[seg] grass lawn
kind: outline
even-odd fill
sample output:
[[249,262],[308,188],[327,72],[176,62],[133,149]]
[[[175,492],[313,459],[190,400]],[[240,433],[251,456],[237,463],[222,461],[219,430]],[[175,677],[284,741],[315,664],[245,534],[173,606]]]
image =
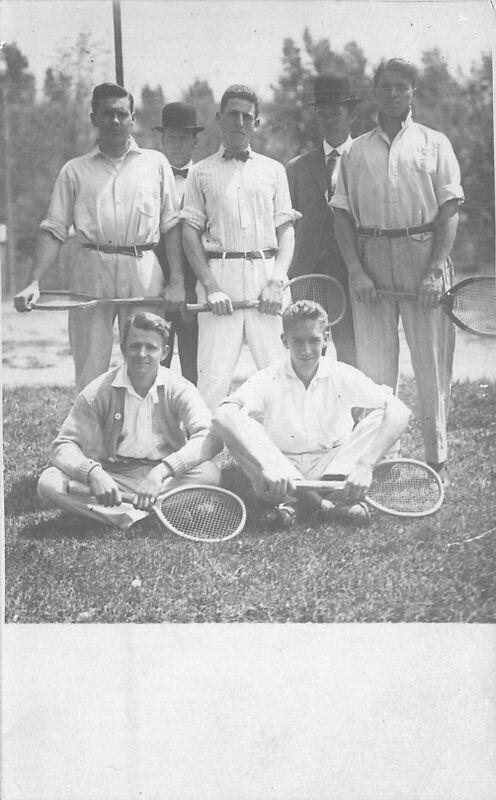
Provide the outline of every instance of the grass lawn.
[[[331,527],[300,525],[289,533],[270,526],[256,503],[240,471],[230,466],[224,470],[224,485],[241,493],[248,506],[248,525],[240,537],[224,544],[196,544],[162,533],[153,525],[138,533],[117,531],[51,510],[38,510],[36,479],[47,464],[47,450],[72,402],[73,389],[57,387],[25,387],[4,390],[4,428],[6,607],[6,622],[386,622],[494,622],[496,618],[495,566],[496,532],[496,384],[455,383],[449,429],[452,486],[447,490],[445,504],[435,516],[417,520],[401,520],[374,511],[370,528],[361,531],[340,523]],[[402,455],[423,458],[418,428],[415,419],[403,442]],[[415,410],[414,381],[404,382],[400,396]]]

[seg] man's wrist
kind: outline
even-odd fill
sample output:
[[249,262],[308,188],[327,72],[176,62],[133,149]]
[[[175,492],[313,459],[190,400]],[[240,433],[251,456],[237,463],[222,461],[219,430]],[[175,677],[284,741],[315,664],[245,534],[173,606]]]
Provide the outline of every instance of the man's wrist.
[[424,280],[432,278],[437,279],[442,278],[444,273],[442,266],[438,264],[434,264],[429,266],[423,276]]

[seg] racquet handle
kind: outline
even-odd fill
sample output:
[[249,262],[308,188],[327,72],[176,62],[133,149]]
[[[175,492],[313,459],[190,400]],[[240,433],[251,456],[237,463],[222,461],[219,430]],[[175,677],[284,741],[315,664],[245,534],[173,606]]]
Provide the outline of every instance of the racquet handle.
[[392,290],[387,290],[377,289],[376,291],[378,295],[388,298],[388,297],[393,299],[395,298],[407,300],[418,300],[418,293],[410,292],[403,292]]
[[301,488],[302,489],[316,490],[320,492],[338,495],[342,492],[346,481],[338,481],[334,480],[330,481],[320,480],[306,480],[300,479],[294,481],[297,490]]
[[[239,309],[251,308],[255,308],[259,306],[259,300],[249,300],[245,301],[241,301],[231,302],[232,307],[234,310]],[[197,303],[195,304],[186,304],[186,310],[190,312],[197,313],[212,311],[208,304],[203,304]]]
[[[91,496],[91,492],[89,487],[83,486],[80,484],[69,480],[67,487],[67,492],[70,494],[80,494],[84,495]],[[134,495],[130,493],[121,493],[122,501],[131,504],[133,504]]]

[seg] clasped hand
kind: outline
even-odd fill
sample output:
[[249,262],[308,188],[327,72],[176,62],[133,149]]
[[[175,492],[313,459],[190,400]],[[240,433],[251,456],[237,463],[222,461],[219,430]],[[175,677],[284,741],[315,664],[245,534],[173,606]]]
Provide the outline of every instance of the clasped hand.
[[30,283],[26,288],[14,296],[14,305],[16,310],[20,312],[25,312],[30,311],[33,304],[38,302],[40,295],[39,284],[37,280]]
[[[144,511],[150,510],[163,488],[163,482],[170,475],[170,471],[166,464],[160,463],[151,469],[138,485],[133,500],[134,507]],[[122,494],[115,480],[101,467],[96,467],[90,472],[89,485],[91,494],[104,506],[119,506],[122,501]]]
[[343,488],[341,498],[347,502],[357,502],[363,499],[372,482],[373,470],[371,466],[358,463],[352,469],[348,475]]

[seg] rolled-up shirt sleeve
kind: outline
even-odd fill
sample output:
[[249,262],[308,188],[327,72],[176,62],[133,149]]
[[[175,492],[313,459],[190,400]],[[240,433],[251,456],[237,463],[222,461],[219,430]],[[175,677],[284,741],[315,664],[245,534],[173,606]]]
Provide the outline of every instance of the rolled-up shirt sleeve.
[[179,216],[197,230],[203,231],[206,225],[207,217],[205,199],[201,187],[200,176],[194,166],[190,171],[186,183],[183,207]]
[[461,203],[465,200],[461,182],[460,168],[451,144],[446,136],[441,135],[439,143],[436,176],[435,194],[439,207],[450,200],[456,199]]
[[164,161],[162,167],[163,172],[162,179],[162,190],[160,216],[160,232],[165,233],[177,225],[179,221],[179,200],[177,194],[173,172],[168,161],[164,157]]
[[75,189],[75,182],[68,163],[60,171],[55,183],[47,216],[40,224],[40,229],[50,233],[56,238],[63,243],[66,241],[69,230],[74,221]]
[[276,189],[274,199],[274,224],[276,229],[287,222],[294,222],[302,216],[300,212],[292,208],[288,180],[285,169],[281,164],[277,164],[276,171]]

